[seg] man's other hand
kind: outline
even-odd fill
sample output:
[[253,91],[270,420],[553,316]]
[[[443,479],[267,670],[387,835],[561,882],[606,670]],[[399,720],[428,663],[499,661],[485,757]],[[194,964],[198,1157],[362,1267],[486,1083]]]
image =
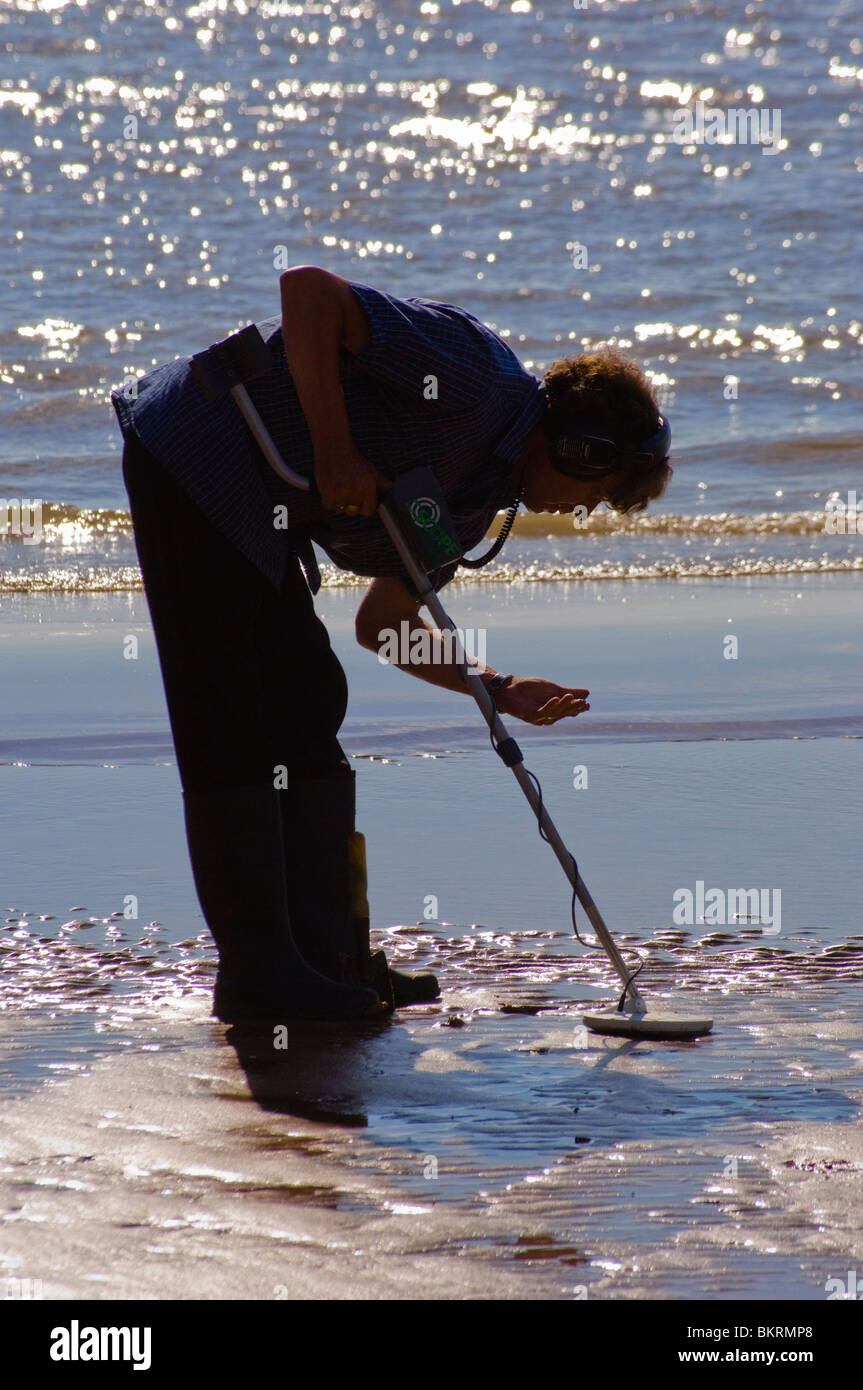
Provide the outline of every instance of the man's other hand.
[[501,714],[508,715],[534,725],[552,724],[563,718],[574,717],[591,707],[587,702],[588,690],[583,688],[568,688],[540,678],[525,677],[514,679],[500,691],[495,702]]

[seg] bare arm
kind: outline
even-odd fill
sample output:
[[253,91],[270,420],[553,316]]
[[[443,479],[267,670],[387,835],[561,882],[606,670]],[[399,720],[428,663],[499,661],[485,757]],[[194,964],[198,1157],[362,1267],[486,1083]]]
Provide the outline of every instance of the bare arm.
[[[386,633],[395,633],[398,637],[399,659],[391,663],[426,682],[457,693],[469,694],[468,684],[454,660],[451,648],[443,643],[440,633],[419,616],[419,602],[399,578],[382,577],[373,580],[356,614],[356,636],[360,645],[378,654],[385,650]],[[501,712],[532,724],[551,724],[564,717],[574,717],[588,708],[588,689],[562,687],[553,682],[533,677],[516,678],[499,693],[496,702]],[[430,660],[410,661],[411,639],[417,633],[423,635],[415,648]],[[482,672],[469,680],[480,679],[485,685],[498,673],[486,663]]]
[[[356,636],[360,645],[378,654],[384,649],[385,634],[393,632],[399,636],[399,647],[410,653],[413,633],[427,634],[422,643],[415,643],[414,650],[425,650],[429,656],[429,662],[396,660],[390,663],[429,683],[459,693],[468,693],[468,687],[458,665],[452,659],[449,646],[444,647],[440,633],[419,615],[419,603],[399,578],[382,577],[373,580],[362,601],[356,615]],[[497,673],[487,665],[479,678],[486,683]],[[402,630],[403,622],[409,626]]]
[[339,346],[358,353],[369,342],[369,329],[365,314],[344,278],[314,266],[299,266],[284,272],[280,278],[282,330],[286,358],[312,439],[315,459],[315,481],[326,511],[355,507],[364,517],[373,515],[377,505],[377,487],[387,483],[353,445],[339,374]]

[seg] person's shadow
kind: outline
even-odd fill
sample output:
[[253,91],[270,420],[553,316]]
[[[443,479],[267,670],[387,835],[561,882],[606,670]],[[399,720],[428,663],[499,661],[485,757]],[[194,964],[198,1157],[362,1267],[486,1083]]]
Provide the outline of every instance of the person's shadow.
[[[602,1146],[633,1136],[667,1138],[675,1123],[684,1123],[688,1138],[717,1128],[761,1120],[767,1112],[773,1120],[820,1119],[832,1122],[857,1120],[858,1107],[840,1086],[783,1086],[776,1092],[754,1082],[743,1086],[719,1076],[715,1085],[699,1085],[684,1063],[678,1076],[662,1077],[618,1065],[657,1047],[699,1051],[704,1043],[656,1044],[646,1040],[604,1039],[599,1055],[574,1071],[555,1050],[547,1059],[501,1044],[467,1052],[447,1046],[447,1028],[437,1032],[428,1013],[419,1028],[399,1025],[418,1020],[412,1010],[388,1023],[256,1023],[232,1025],[222,1036],[233,1049],[253,1099],[262,1111],[345,1127],[365,1127],[381,1121],[388,1132],[394,1124],[422,1146],[432,1142],[420,1137],[443,1128],[450,1133],[457,1114],[480,1149],[487,1138],[498,1160],[509,1144],[518,1152],[526,1131],[535,1128],[556,1149],[558,1128],[564,1135],[578,1113],[577,1127],[589,1129],[593,1145]],[[485,1115],[490,1123],[475,1129]],[[457,1066],[446,1065],[458,1054]]]
[[[414,1071],[414,1062],[422,1048],[406,1029],[395,1023],[316,1023],[292,1021],[283,1025],[268,1021],[231,1025],[224,1037],[234,1050],[253,1097],[263,1110],[349,1127],[367,1127],[369,1109],[390,1104],[396,1095],[400,1101],[419,1103],[440,1097],[440,1080]],[[460,1077],[448,1077],[447,1081],[458,1091]]]

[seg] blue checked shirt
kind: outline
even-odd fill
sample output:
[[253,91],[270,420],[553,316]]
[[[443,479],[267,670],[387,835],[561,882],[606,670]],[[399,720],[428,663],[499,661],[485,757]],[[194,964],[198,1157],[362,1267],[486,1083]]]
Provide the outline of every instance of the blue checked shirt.
[[[340,376],[351,434],[356,447],[386,476],[393,477],[424,464],[432,468],[445,495],[464,554],[481,541],[499,509],[513,500],[507,478],[544,409],[543,389],[498,335],[462,307],[416,297],[400,299],[362,284],[349,282],[368,319],[371,341],[357,354],[340,349]],[[124,437],[132,430],[206,515],[278,589],[292,549],[311,538],[337,566],[361,576],[408,576],[380,520],[324,512],[317,494],[300,492],[280,479],[263,458],[233,398],[228,394],[212,403],[204,398],[184,357],[159,367],[136,381],[134,390],[111,394]],[[272,372],[248,383],[248,390],[286,463],[309,478],[313,477],[313,446],[284,355],[280,316],[256,324],[272,355]],[[458,570],[457,559],[432,572],[434,587],[439,590]],[[276,509],[287,507],[288,530],[275,525]]]

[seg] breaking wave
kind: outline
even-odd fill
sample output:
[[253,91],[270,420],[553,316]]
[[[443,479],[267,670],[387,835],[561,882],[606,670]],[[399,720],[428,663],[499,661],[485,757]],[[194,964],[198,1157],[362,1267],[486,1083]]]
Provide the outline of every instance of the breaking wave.
[[[455,583],[526,583],[596,580],[686,579],[860,571],[863,567],[863,547],[857,534],[835,535],[825,531],[825,511],[806,510],[789,512],[616,515],[610,512],[593,514],[584,524],[575,524],[571,515],[525,514],[518,516],[505,560],[477,571],[460,570]],[[0,539],[0,593],[99,593],[136,591],[142,588],[129,511],[106,508],[82,508],[60,502],[42,505],[38,542],[14,532],[8,517]],[[366,586],[367,580],[324,562],[321,567],[324,586],[335,588]],[[493,536],[500,526],[498,521],[489,530]]]

